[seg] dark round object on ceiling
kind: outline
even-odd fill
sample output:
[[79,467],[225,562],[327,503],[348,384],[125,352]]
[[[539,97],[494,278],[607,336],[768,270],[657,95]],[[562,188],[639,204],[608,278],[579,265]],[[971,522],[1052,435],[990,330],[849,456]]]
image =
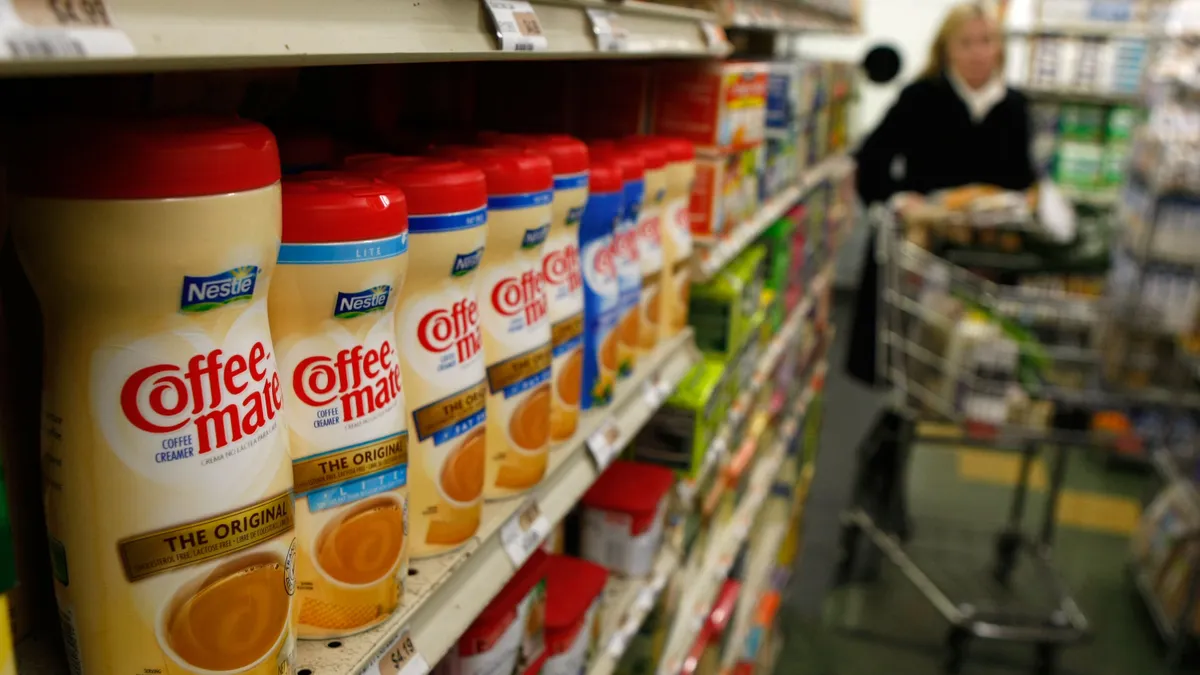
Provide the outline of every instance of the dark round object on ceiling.
[[892,81],[899,73],[902,66],[902,59],[897,49],[889,45],[877,45],[869,50],[863,60],[862,66],[869,80],[875,83],[882,84]]

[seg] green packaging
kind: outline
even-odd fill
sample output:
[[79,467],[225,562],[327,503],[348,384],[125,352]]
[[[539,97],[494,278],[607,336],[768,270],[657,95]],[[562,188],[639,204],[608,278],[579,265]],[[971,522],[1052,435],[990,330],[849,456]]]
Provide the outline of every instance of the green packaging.
[[1130,106],[1116,106],[1109,112],[1107,124],[1106,137],[1107,141],[1131,141],[1135,128],[1139,123],[1140,116],[1138,110]]
[[692,286],[689,304],[689,318],[694,329],[696,345],[704,352],[722,356],[729,356],[739,351],[750,331],[753,320],[760,310],[767,255],[765,246],[755,245],[745,251],[709,282]]
[[1104,136],[1106,124],[1106,110],[1103,106],[1091,105],[1063,105],[1061,114],[1062,136],[1064,140],[1070,140],[1088,142],[1102,141]]
[[726,377],[729,372],[724,362],[715,358],[706,358],[693,366],[673,392],[638,435],[633,445],[633,455],[636,460],[658,464],[675,470],[683,478],[694,478],[702,467],[707,453],[727,416],[730,403],[727,394]]

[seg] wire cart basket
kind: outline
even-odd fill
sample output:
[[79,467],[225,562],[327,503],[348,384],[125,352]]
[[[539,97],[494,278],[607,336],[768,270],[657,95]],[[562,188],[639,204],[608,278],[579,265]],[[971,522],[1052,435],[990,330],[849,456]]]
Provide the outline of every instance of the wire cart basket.
[[[1033,647],[1039,673],[1054,673],[1059,648],[1089,637],[1089,623],[1055,570],[1052,560],[1057,511],[1071,449],[1126,443],[1127,436],[1094,430],[1095,412],[1113,405],[1113,397],[1102,388],[1101,337],[1107,301],[1097,293],[1000,284],[982,275],[1010,263],[1014,256],[983,254],[954,247],[954,242],[984,235],[1000,250],[1018,248],[1031,226],[1002,226],[982,219],[903,223],[890,211],[876,212],[876,259],[880,267],[876,371],[891,387],[889,439],[900,458],[888,461],[902,466],[912,443],[978,446],[1020,451],[1019,473],[1003,525],[995,533],[924,518],[910,527],[903,491],[903,469],[893,465],[891,478],[864,481],[861,473],[855,506],[844,514],[843,573],[862,543],[872,545],[894,564],[949,623],[945,672],[959,672],[971,638],[1027,643]],[[1023,527],[1034,459],[1047,452],[1050,466],[1044,509],[1033,532]],[[919,437],[918,421],[950,424],[959,432],[951,436]],[[988,568],[970,567],[964,549],[991,556]]]

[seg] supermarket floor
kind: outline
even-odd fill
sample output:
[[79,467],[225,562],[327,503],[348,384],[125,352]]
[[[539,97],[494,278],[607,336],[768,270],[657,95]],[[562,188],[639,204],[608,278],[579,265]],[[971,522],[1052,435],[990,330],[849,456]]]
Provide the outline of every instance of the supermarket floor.
[[[835,587],[833,583],[838,556],[838,514],[848,500],[857,444],[865,432],[863,416],[880,408],[879,396],[843,376],[845,339],[850,329],[849,311],[843,301],[835,315],[840,334],[830,359],[826,412],[815,481],[808,505],[804,553],[796,569],[779,622],[785,639],[775,675],[928,675],[942,672],[947,624],[895,566],[883,563],[876,581]],[[1088,643],[1062,650],[1058,672],[1082,675],[1148,675],[1162,672],[1163,650],[1149,618],[1124,574],[1128,534],[1152,485],[1147,475],[1105,469],[1102,461],[1081,451],[1072,456],[1057,521],[1059,526],[1054,556],[1058,569],[1091,623],[1095,638]],[[925,542],[933,538],[960,553],[935,560],[934,576],[952,587],[977,591],[990,566],[991,538],[1006,514],[1020,456],[1015,453],[930,445],[916,449],[909,469],[908,486],[916,536]],[[1034,656],[1032,647],[974,641],[962,673],[984,675],[1033,672]],[[1039,462],[1033,469],[1031,500],[1026,511],[1030,532],[1035,530],[1043,505],[1048,468]]]

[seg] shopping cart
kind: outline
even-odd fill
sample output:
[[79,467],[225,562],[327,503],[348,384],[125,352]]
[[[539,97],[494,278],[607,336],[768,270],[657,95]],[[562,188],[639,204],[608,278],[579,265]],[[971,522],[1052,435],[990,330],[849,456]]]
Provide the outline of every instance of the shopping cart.
[[[1014,258],[1002,250],[1022,248],[1012,238],[1029,236],[1029,228],[988,221],[986,236],[1000,252],[979,254],[956,245],[979,235],[981,223],[959,217],[947,223],[901,223],[891,211],[876,213],[876,255],[881,277],[878,311],[877,373],[893,386],[885,442],[893,449],[887,458],[869,463],[889,465],[890,476],[861,476],[854,508],[844,514],[843,571],[855,566],[854,554],[864,542],[874,546],[907,577],[949,623],[945,670],[959,672],[971,638],[1024,642],[1034,647],[1038,673],[1054,672],[1059,647],[1088,638],[1090,624],[1051,564],[1057,509],[1072,448],[1125,442],[1120,434],[1092,431],[1093,411],[1114,404],[1102,390],[1100,335],[1106,300],[1096,295],[1005,285],[984,277]],[[998,532],[951,521],[922,520],[911,526],[902,487],[909,446],[913,443],[987,447],[1020,451],[1019,471],[1008,511]],[[1035,457],[1048,451],[1050,468],[1044,507],[1036,532],[1026,532],[1024,522]],[[951,424],[956,434],[921,437],[918,422]],[[991,558],[985,570],[971,560]]]

